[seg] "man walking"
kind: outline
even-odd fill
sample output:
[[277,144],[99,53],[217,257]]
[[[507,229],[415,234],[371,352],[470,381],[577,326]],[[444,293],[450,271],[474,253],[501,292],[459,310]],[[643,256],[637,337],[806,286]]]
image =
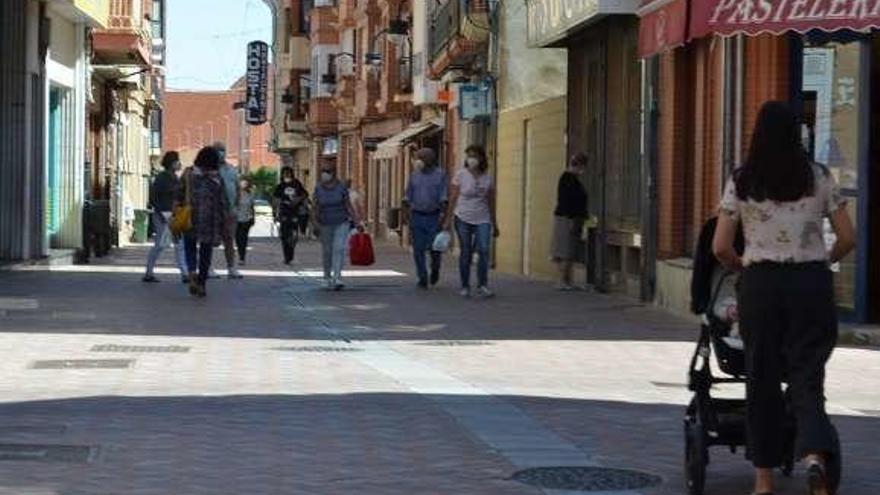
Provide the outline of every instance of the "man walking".
[[[448,200],[448,188],[446,174],[438,167],[436,154],[431,148],[421,148],[414,155],[414,169],[410,177],[403,202],[404,211],[409,220],[414,258],[418,279],[418,288],[425,289],[438,283],[440,275],[442,253],[432,250],[433,243],[443,224]],[[426,265],[426,251],[431,251],[430,279]]]
[[155,230],[155,242],[148,255],[146,266],[146,272],[142,280],[148,283],[152,283],[160,281],[154,275],[155,267],[162,252],[173,240],[175,247],[175,257],[183,282],[187,282],[188,273],[182,239],[173,239],[169,224],[172,214],[174,199],[180,185],[176,173],[180,170],[181,165],[177,151],[168,151],[162,158],[163,171],[157,175],[150,189],[150,205],[153,212],[153,223]]
[[224,228],[222,234],[222,238],[228,270],[228,277],[231,279],[238,279],[243,278],[236,266],[235,236],[237,227],[237,214],[240,196],[239,176],[237,170],[230,164],[226,160],[226,148],[224,142],[216,142],[213,146],[219,154],[221,163],[219,173],[222,179],[225,193],[227,197],[229,208],[226,215]]

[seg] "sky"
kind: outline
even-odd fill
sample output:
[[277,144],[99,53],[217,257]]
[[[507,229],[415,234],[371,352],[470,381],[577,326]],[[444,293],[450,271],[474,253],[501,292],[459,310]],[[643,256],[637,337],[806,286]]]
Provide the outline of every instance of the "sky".
[[166,84],[169,89],[212,90],[227,89],[244,74],[246,62],[246,45],[249,41],[262,40],[271,44],[272,32],[272,17],[268,6],[261,0],[167,0],[167,75]]

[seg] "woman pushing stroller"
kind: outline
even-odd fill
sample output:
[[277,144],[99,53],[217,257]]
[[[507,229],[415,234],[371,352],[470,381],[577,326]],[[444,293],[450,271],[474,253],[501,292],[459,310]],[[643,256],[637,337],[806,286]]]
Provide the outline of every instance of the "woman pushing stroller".
[[[796,456],[806,463],[810,495],[835,495],[840,478],[840,449],[836,431],[825,410],[824,384],[825,366],[834,348],[837,336],[837,317],[832,274],[828,266],[847,255],[855,246],[853,225],[834,179],[825,167],[811,162],[803,148],[797,117],[787,104],[768,101],[760,112],[746,162],[726,185],[713,242],[713,252],[726,267],[742,271],[738,296],[740,325],[744,340],[747,381],[747,403],[746,424],[749,452],[756,471],[754,494],[771,495],[774,489],[772,469],[783,464],[785,448],[784,429],[785,403],[781,384],[786,381],[797,432]],[[829,219],[837,240],[829,253],[826,249],[823,230],[824,220]],[[738,223],[743,227],[745,249],[741,258],[734,247]]]

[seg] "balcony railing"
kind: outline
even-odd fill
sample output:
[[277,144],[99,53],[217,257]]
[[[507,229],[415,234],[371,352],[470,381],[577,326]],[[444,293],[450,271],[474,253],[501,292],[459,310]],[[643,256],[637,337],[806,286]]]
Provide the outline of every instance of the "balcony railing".
[[461,0],[448,0],[442,5],[432,14],[429,38],[430,51],[432,58],[437,56],[449,43],[453,36],[457,35],[460,27],[461,16],[460,14]]

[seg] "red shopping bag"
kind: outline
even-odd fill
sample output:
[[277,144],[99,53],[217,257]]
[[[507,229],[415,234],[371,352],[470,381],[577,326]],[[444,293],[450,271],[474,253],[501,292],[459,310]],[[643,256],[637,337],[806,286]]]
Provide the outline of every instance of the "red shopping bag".
[[350,237],[349,244],[350,261],[353,266],[372,266],[375,262],[375,255],[371,238],[369,234],[364,232],[359,232],[354,234]]

